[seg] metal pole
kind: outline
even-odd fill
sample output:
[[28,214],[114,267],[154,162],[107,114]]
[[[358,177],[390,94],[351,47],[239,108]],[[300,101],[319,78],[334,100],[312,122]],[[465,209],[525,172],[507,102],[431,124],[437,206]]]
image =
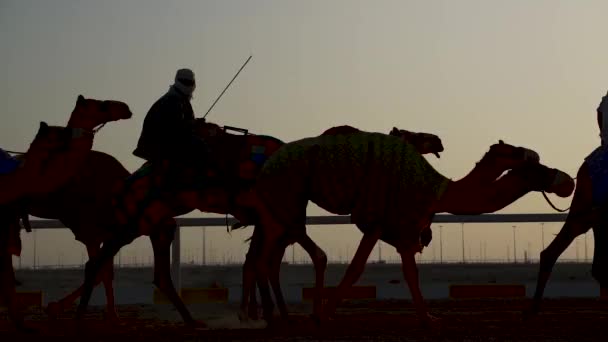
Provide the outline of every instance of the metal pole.
[[202,259],[203,265],[206,265],[206,227],[203,227],[202,244]]
[[37,267],[37,258],[36,241],[36,230],[33,230],[33,240],[34,238],[33,245],[34,243],[33,252],[33,268],[36,269]]
[[443,263],[443,255],[442,240],[443,242],[442,235],[442,225],[439,226],[440,230],[440,263]]
[[380,241],[378,241],[378,262],[380,263],[382,260],[382,249],[381,251],[382,242]]
[[181,240],[180,233],[181,229],[177,224],[174,239],[172,245],[172,268],[171,270],[173,282],[175,286],[176,291],[180,294],[181,284]]
[[516,248],[516,231],[515,233],[516,226],[512,226],[513,228],[513,259],[514,263],[517,263]]
[[585,251],[584,249],[585,257],[585,262],[588,262],[588,255],[587,251],[588,253],[587,244],[587,235],[589,234],[585,233]]
[[541,236],[542,250],[546,249],[545,248],[544,241],[544,223],[545,222],[541,223]]
[[465,263],[465,249],[464,232],[464,223],[461,223],[461,227],[462,245],[462,262]]

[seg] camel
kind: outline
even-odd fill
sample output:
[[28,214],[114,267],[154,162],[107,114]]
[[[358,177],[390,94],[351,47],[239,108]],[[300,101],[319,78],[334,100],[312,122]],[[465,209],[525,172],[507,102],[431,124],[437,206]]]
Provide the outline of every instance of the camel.
[[[456,214],[480,214],[498,211],[531,191],[546,191],[562,197],[570,196],[574,188],[574,180],[562,171],[550,168],[537,161],[519,162],[505,175],[487,186],[486,164],[481,162],[463,179],[453,181],[438,173],[412,146],[392,137],[374,133],[361,132],[355,134],[306,138],[286,144],[273,154],[264,165],[256,182],[254,192],[249,199],[256,209],[259,225],[263,230],[260,244],[252,243],[250,248],[257,248],[255,265],[262,303],[271,303],[268,285],[269,269],[273,255],[282,246],[281,239],[291,239],[305,233],[306,205],[309,200],[333,214],[351,214],[352,222],[365,234],[345,275],[328,304],[325,315],[330,318],[340,300],[340,294],[358,279],[376,242],[380,239],[395,247],[402,258],[403,272],[411,293],[418,316],[426,324],[436,319],[427,312],[419,287],[415,254],[421,251],[420,234],[422,229],[429,226],[433,214],[441,212]],[[272,321],[272,305],[264,305],[264,319]],[[489,168],[496,169],[496,161]]]
[[[587,156],[578,170],[576,178],[577,182],[569,211],[563,226],[552,242],[540,253],[540,262],[536,288],[530,307],[524,311],[524,319],[529,319],[539,313],[544,290],[549,279],[554,265],[559,257],[577,237],[593,229],[595,245],[592,267],[592,277],[600,284],[600,297],[604,298],[608,297],[608,256],[605,251],[608,240],[607,227],[605,226],[608,221],[606,206],[608,199],[606,192],[606,175],[608,148],[604,143]],[[602,99],[596,111],[598,125],[601,132],[608,113],[608,93]]]
[[[270,281],[280,314],[283,319],[288,319],[288,311],[280,285],[279,279],[281,262],[286,248],[291,244],[298,242],[309,255],[313,261],[315,272],[315,286],[317,290],[313,299],[313,319],[318,320],[321,314],[322,300],[320,292],[324,285],[324,276],[327,264],[327,257],[324,251],[305,233],[300,235],[294,240],[281,240],[282,246],[276,254],[271,263],[271,274]],[[256,256],[248,254],[243,269],[243,279],[242,294],[239,318],[244,321],[249,318],[257,319],[257,307],[255,277],[253,261]],[[433,154],[440,159],[439,153],[445,151],[440,138],[434,134],[413,132],[393,127],[389,134],[413,145],[420,154]],[[362,130],[349,126],[344,125],[330,128],[322,133],[321,136],[341,135],[358,133]],[[427,247],[430,242],[431,235],[429,226],[424,229],[422,234],[427,238],[423,243]],[[259,238],[251,237],[250,241],[259,241]],[[253,234],[259,233],[260,229],[255,229]],[[255,247],[251,246],[250,252],[255,251]]]
[[[260,167],[268,156],[284,143],[274,137],[249,135],[245,129],[245,136],[227,134],[224,129],[236,129],[231,127],[222,128],[214,124],[200,121],[198,133],[207,139],[213,150],[222,151],[222,159],[214,160],[216,174],[226,177],[210,177],[210,184],[201,191],[189,190],[166,194],[162,194],[161,198],[147,198],[154,186],[155,182],[162,181],[147,163],[129,178],[114,203],[120,209],[115,213],[119,228],[114,229],[121,232],[105,242],[98,257],[89,260],[85,273],[85,281],[78,294],[82,294],[77,316],[80,317],[86,308],[92,288],[97,283],[90,277],[95,277],[102,265],[112,259],[119,249],[141,235],[150,235],[154,253],[154,284],[171,300],[187,324],[195,326],[204,322],[195,322],[175,290],[170,277],[170,246],[176,226],[173,217],[198,209],[202,211],[233,215],[242,223],[246,225],[255,224],[255,214],[251,209],[237,205],[235,199],[240,193],[249,189],[253,183]],[[260,146],[264,146],[264,155],[259,156]],[[192,177],[188,170],[184,170],[184,177]],[[142,212],[136,212],[136,208],[141,203]],[[427,144],[430,136],[419,141]],[[258,151],[257,155],[251,156],[251,151]]]
[[0,232],[2,236],[0,250],[0,276],[2,287],[0,294],[5,297],[9,311],[9,316],[18,329],[26,329],[23,322],[23,317],[14,299],[15,289],[14,274],[11,255],[20,253],[21,246],[19,237],[18,220],[20,213],[15,213],[23,202],[55,190],[66,184],[78,171],[92,147],[94,136],[100,128],[108,122],[129,119],[132,115],[128,105],[120,101],[87,99],[79,95],[66,127],[51,126],[41,121],[38,133],[27,152],[20,157],[21,166],[9,174],[0,176],[0,185],[3,190],[0,197]]

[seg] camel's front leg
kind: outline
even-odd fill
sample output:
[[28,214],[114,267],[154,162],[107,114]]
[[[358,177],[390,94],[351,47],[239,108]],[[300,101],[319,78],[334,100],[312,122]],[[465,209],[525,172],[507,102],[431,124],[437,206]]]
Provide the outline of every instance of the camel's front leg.
[[439,320],[439,318],[433,316],[428,313],[419,285],[419,279],[417,266],[415,260],[415,255],[416,251],[413,249],[399,250],[402,261],[402,269],[405,280],[409,288],[417,314],[423,325],[427,326],[434,322]]
[[262,242],[260,233],[262,229],[259,225],[256,225],[253,232],[250,242],[250,246],[243,265],[242,284],[242,292],[240,310],[238,315],[240,320],[246,320],[249,318],[254,319],[258,319],[257,311],[256,288],[256,268],[255,264],[259,253],[260,245]]
[[18,331],[23,332],[33,332],[34,330],[25,326],[24,318],[21,305],[15,300],[16,296],[15,279],[14,270],[12,264],[12,255],[9,253],[2,253],[0,264],[0,301],[3,297],[8,310],[8,315]]
[[[96,286],[103,281],[106,292],[107,304],[107,318],[114,320],[118,318],[115,308],[113,288],[112,286],[113,276],[113,267],[112,263],[108,263],[102,270],[100,274],[95,281],[95,286]],[[77,300],[81,295],[84,288],[84,283],[80,287],[65,297],[56,302],[50,302],[45,310],[51,319],[56,318],[59,314],[63,312]],[[89,258],[90,259],[98,255],[100,250],[100,246],[96,244],[88,244],[86,247]]]
[[553,267],[560,256],[574,240],[578,236],[588,231],[597,217],[597,213],[592,212],[592,189],[587,167],[583,164],[576,175],[578,181],[572,201],[571,207],[563,227],[554,239],[546,249],[540,253],[540,263],[536,288],[534,296],[530,308],[524,314],[524,319],[537,314],[540,310],[540,306],[546,285],[552,272]]
[[81,298],[76,313],[76,319],[79,320],[83,319],[91,297],[94,286],[98,283],[98,278],[105,264],[108,263],[112,264],[114,257],[122,247],[132,242],[137,236],[137,235],[126,229],[114,236],[103,244],[102,248],[98,255],[87,262],[85,266],[85,280],[83,286]]
[[342,280],[334,293],[330,298],[327,305],[324,316],[328,318],[333,316],[337,307],[340,303],[342,298],[342,294],[352,286],[360,277],[364,270],[367,261],[374,247],[381,235],[381,230],[378,226],[373,232],[364,234],[357,250]]

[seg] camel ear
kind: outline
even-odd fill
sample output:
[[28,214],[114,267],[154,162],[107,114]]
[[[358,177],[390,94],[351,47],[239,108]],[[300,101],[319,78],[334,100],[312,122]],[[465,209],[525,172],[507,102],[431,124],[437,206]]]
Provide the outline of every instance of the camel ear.
[[38,135],[45,135],[47,134],[49,130],[49,126],[46,122],[42,121],[41,121],[39,125]]
[[502,144],[500,145],[504,144],[503,140],[499,140],[499,144]]
[[83,95],[80,94],[77,99],[77,106],[80,105],[84,104],[85,99]]

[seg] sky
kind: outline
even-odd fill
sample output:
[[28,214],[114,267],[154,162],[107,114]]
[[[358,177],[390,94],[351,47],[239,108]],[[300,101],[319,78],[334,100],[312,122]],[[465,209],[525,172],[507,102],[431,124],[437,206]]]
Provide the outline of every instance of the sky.
[[[394,127],[440,135],[446,150],[440,158],[426,158],[441,174],[456,180],[467,174],[492,144],[501,139],[508,143],[536,150],[545,165],[561,169],[574,177],[583,159],[600,143],[595,110],[608,89],[608,75],[605,70],[608,53],[604,26],[607,1],[518,0],[508,1],[354,1],[223,0],[219,1],[93,0],[0,0],[0,73],[0,100],[3,105],[0,147],[11,150],[25,151],[41,121],[64,126],[78,96],[125,101],[134,113],[133,119],[108,124],[96,135],[94,149],[112,154],[133,172],[142,164],[142,160],[132,155],[147,110],[171,86],[176,70],[185,66],[195,71],[198,85],[192,102],[196,115],[202,117],[248,56],[253,58],[207,117],[211,122],[250,129],[254,133],[271,135],[286,141],[317,135],[329,127],[346,124],[365,130],[387,132]],[[361,234],[353,228],[346,234],[334,233],[330,227],[321,228],[316,239],[324,248],[336,250],[354,249]],[[539,193],[531,193],[500,212],[553,212]],[[511,230],[496,228],[494,234],[484,238],[485,227],[472,228],[471,237],[501,245],[488,250],[505,255],[504,236],[511,237]],[[45,238],[55,242],[46,252],[54,256],[56,247],[72,245],[72,238],[54,232]],[[219,228],[216,248],[239,249],[235,255],[244,254],[241,239],[232,246]],[[519,229],[523,240],[539,245],[538,229]],[[561,208],[569,207],[571,198],[550,197]],[[309,215],[328,214],[315,206],[309,205]],[[458,255],[460,244],[448,244],[443,247]],[[212,216],[197,212],[188,216]]]

